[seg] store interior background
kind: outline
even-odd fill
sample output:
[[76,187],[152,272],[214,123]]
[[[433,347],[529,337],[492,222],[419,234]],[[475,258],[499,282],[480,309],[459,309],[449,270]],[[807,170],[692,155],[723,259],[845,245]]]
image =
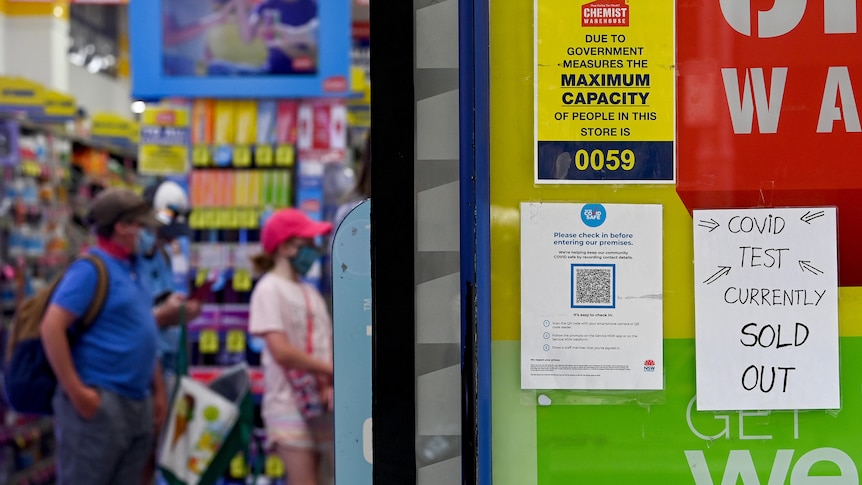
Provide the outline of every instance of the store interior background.
[[[142,103],[132,95],[128,0],[85,2],[0,0],[0,77],[6,88],[27,90],[34,86],[55,93],[67,108],[60,118],[48,120],[22,113],[21,105],[0,107],[0,123],[17,131],[16,143],[3,153],[2,207],[3,229],[0,239],[3,327],[7,328],[17,302],[51,280],[88,241],[81,217],[94,187],[125,186],[141,191],[156,178],[137,173],[138,150],[136,128],[141,120]],[[322,195],[330,208],[350,190],[358,175],[358,165],[370,127],[370,8],[368,0],[350,0],[351,16],[350,87],[339,101],[348,106],[348,124],[343,134],[343,157],[328,164],[327,171],[337,172],[338,187]],[[51,418],[19,415],[2,404],[0,414],[0,483],[54,484],[54,469]],[[266,457],[264,474],[271,484],[285,480],[283,468],[275,457]],[[292,180],[283,200],[272,207],[298,205]],[[219,353],[230,352],[227,331],[217,334]],[[198,333],[192,354],[202,352],[210,334]],[[236,288],[241,303],[249,288]],[[302,101],[289,91],[279,98]],[[328,290],[324,274],[319,276],[318,284]],[[295,165],[284,170],[285,175],[295,176]],[[129,128],[127,133],[110,132],[118,126]],[[206,360],[211,364],[219,360],[215,351]],[[242,338],[243,346],[251,347],[250,339]]]

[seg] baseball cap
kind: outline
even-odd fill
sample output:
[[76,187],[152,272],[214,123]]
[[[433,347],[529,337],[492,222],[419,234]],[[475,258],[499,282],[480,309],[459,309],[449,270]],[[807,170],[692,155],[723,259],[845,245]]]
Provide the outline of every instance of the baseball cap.
[[144,198],[154,209],[156,218],[162,223],[158,230],[160,236],[168,240],[191,236],[191,230],[188,223],[188,218],[190,211],[188,197],[184,189],[177,182],[166,180],[149,186],[144,191]]
[[294,237],[311,238],[328,234],[332,229],[332,223],[312,221],[304,212],[294,208],[279,209],[271,215],[263,227],[261,235],[261,243],[264,251],[270,254],[274,253],[280,244]]
[[151,227],[157,227],[161,224],[156,218],[151,207],[142,197],[130,190],[122,188],[110,188],[101,192],[91,201],[87,215],[87,219],[90,224],[97,227],[108,227],[120,222],[136,222]]

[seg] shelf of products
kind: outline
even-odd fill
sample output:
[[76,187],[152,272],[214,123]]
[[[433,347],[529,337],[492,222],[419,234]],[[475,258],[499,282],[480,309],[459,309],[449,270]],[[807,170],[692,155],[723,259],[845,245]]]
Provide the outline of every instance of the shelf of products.
[[[64,125],[38,123],[18,117],[0,117],[0,128],[4,141],[0,150],[0,251],[0,306],[3,316],[0,328],[0,358],[5,359],[5,336],[15,308],[20,301],[51,281],[89,241],[89,234],[81,220],[94,191],[109,185],[129,185],[134,183],[132,151],[69,134]],[[53,422],[51,418],[36,418],[20,415],[5,407],[5,400],[0,398],[0,484],[37,485],[54,483],[55,477]]]

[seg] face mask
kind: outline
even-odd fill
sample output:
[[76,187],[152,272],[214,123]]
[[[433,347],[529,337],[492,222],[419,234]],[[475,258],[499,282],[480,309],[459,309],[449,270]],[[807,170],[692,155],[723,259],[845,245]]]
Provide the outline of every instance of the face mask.
[[142,228],[139,232],[137,242],[137,249],[139,253],[144,254],[150,254],[154,248],[156,240],[155,233],[151,230]]
[[320,256],[319,252],[314,247],[308,246],[303,246],[299,248],[298,253],[289,261],[294,269],[299,275],[306,275],[310,269]]

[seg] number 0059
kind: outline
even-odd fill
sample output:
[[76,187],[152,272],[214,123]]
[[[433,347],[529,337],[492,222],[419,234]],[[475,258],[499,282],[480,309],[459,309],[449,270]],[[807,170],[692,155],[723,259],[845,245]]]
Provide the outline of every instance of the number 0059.
[[583,171],[590,169],[597,171],[606,170],[614,171],[621,169],[627,171],[633,170],[635,163],[635,155],[633,151],[629,149],[621,150],[613,149],[605,151],[597,149],[590,151],[582,149],[577,151],[574,162],[577,169]]

